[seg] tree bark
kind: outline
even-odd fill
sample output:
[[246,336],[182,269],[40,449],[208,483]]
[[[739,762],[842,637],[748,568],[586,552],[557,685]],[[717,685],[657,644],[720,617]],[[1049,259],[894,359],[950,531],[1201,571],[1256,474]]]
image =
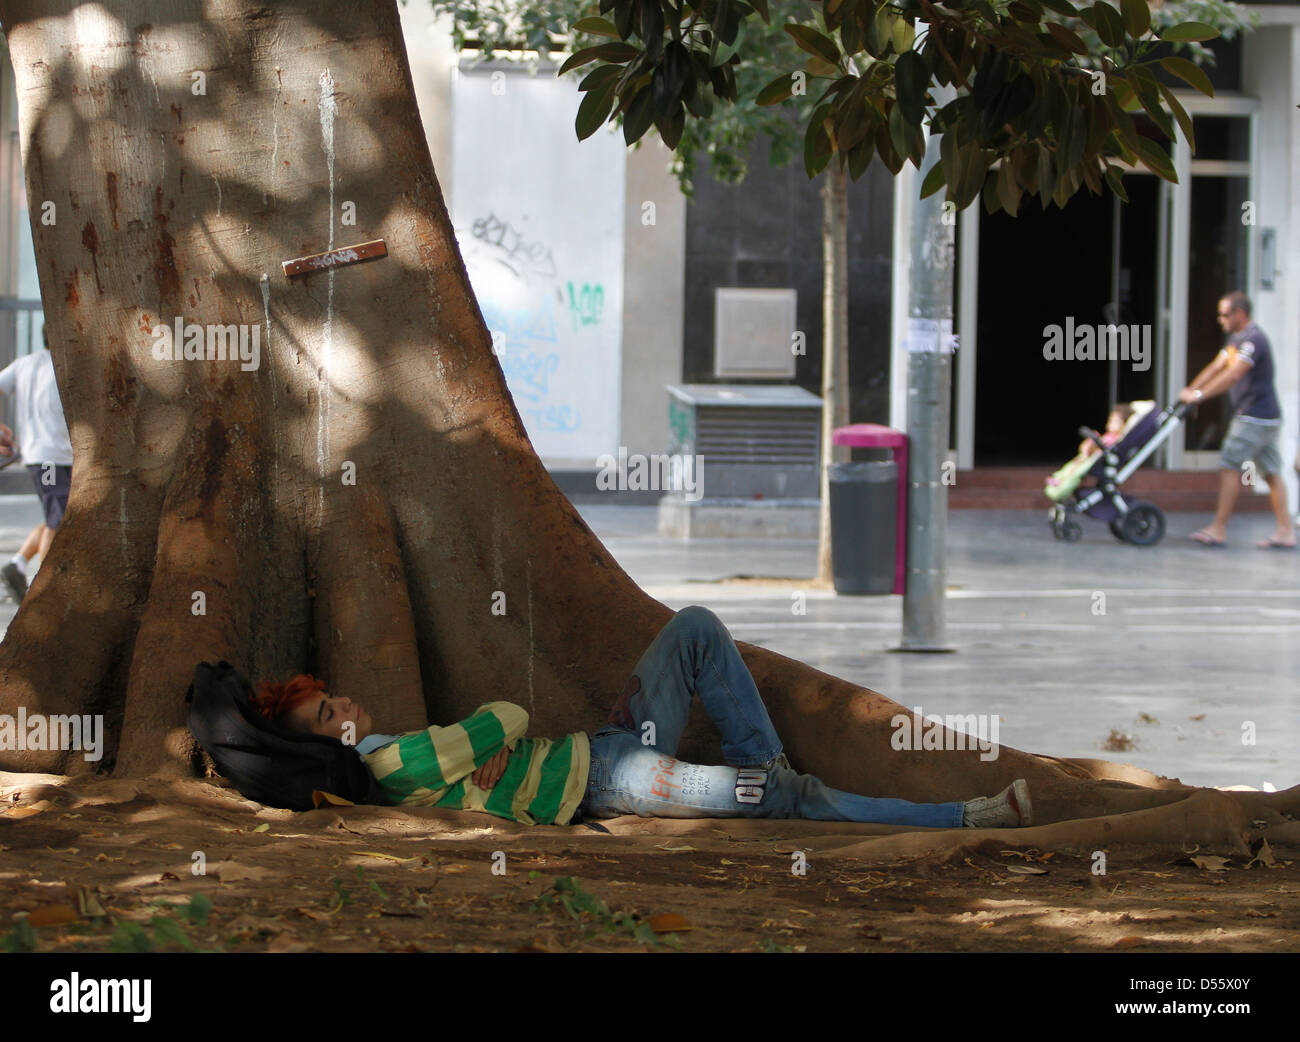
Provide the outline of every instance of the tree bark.
[[[56,203],[56,224],[32,224],[47,322],[76,461],[66,522],[0,648],[0,713],[104,713],[110,753],[100,765],[123,775],[193,771],[197,753],[185,727],[183,696],[197,661],[226,658],[255,680],[305,669],[368,707],[380,732],[463,718],[488,699],[522,704],[540,735],[598,727],[643,649],[672,613],[630,581],[549,478],[524,434],[466,275],[417,114],[396,8],[392,0],[329,4],[129,0],[105,5],[3,0],[0,9],[16,74],[27,190],[34,218],[46,199]],[[1188,788],[1137,772],[1141,785],[1096,780],[1090,769],[1006,749],[987,763],[976,752],[900,753],[889,747],[897,703],[768,651],[741,646],[794,764],[843,789],[919,800],[969,798],[1028,777],[1042,821],[1159,805],[1186,797]],[[153,327],[176,321],[257,328],[262,352],[255,370],[225,360],[156,360]],[[281,261],[382,237],[388,258],[286,280]],[[0,752],[0,770],[73,772],[90,768],[76,752]],[[717,736],[698,719],[683,757],[716,758]]]

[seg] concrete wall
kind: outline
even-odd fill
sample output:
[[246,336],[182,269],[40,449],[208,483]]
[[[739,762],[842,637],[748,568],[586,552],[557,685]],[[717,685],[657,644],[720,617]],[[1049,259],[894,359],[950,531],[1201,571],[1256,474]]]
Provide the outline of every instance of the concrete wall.
[[[624,183],[609,188],[624,191],[625,203],[621,387],[619,441],[632,453],[664,452],[668,437],[666,384],[681,379],[685,248],[685,201],[668,169],[671,155],[652,131],[639,148],[628,151]],[[459,59],[451,44],[449,20],[435,20],[428,4],[412,3],[399,7],[421,118],[444,197],[450,204],[455,188],[452,176],[451,143],[452,70]],[[647,223],[645,203],[654,203],[653,223]]]
[[632,453],[658,453],[668,450],[667,385],[682,379],[686,237],[686,201],[669,169],[672,155],[653,130],[627,157],[625,196],[625,269],[624,274],[621,442]]
[[435,19],[431,5],[421,0],[399,5],[400,18],[419,110],[435,169],[445,200],[451,197],[451,72],[457,61],[457,54],[451,43],[450,18]]
[[[1300,429],[1300,112],[1295,103],[1300,90],[1300,14],[1294,8],[1256,8],[1264,25],[1243,39],[1243,93],[1258,97],[1262,103],[1255,130],[1256,226],[1252,244],[1252,294],[1255,318],[1271,339],[1276,358],[1276,382],[1284,419],[1281,447],[1285,474],[1294,491],[1295,474],[1290,467]],[[1277,233],[1277,271],[1272,292],[1260,289],[1260,230],[1272,228]]]

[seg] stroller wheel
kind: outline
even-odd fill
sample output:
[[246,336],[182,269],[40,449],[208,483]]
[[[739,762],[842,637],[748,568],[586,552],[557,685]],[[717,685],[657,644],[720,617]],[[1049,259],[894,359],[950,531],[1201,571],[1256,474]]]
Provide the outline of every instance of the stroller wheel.
[[1072,521],[1067,521],[1062,524],[1062,536],[1066,542],[1072,543],[1077,542],[1082,538],[1082,527],[1078,522]]
[[1160,541],[1165,531],[1165,518],[1162,511],[1157,507],[1148,503],[1137,502],[1132,504],[1121,522],[1123,538],[1132,544],[1138,546],[1152,546]]
[[1123,531],[1121,520],[1116,520],[1109,523],[1109,527],[1114,537],[1121,541],[1127,541]]

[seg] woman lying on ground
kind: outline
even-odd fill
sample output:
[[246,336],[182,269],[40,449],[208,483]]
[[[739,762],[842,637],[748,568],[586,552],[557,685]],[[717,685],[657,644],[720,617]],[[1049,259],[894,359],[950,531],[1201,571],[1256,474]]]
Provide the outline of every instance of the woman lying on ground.
[[[321,681],[300,674],[285,684],[263,683],[254,700],[259,712],[282,726],[336,738],[357,748],[388,802],[483,811],[524,823],[555,824],[629,814],[681,818],[732,817],[798,818],[928,827],[1017,827],[1031,824],[1032,811],[1026,783],[1020,779],[996,796],[961,802],[926,804],[846,793],[791,769],[756,687],[728,631],[710,610],[696,606],[681,610],[667,623],[641,658],[604,727],[590,737],[578,731],[559,741],[524,737],[529,717],[522,708],[507,702],[488,703],[463,722],[394,736],[372,734],[369,713],[346,697],[330,697]],[[674,758],[687,721],[693,691],[720,731],[727,766],[701,766]]]

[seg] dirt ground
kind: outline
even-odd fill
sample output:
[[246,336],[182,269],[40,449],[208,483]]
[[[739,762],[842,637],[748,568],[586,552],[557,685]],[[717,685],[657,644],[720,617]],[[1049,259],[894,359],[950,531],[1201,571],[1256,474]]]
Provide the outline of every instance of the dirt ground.
[[228,951],[1103,951],[1300,951],[1300,845],[1276,841],[1251,857],[1226,850],[1121,847],[1107,852],[1104,876],[1093,851],[1026,847],[1013,830],[948,835],[949,849],[915,856],[872,855],[870,839],[896,837],[907,830],[836,823],[614,820],[605,834],[585,826],[528,828],[488,816],[427,809],[331,806],[300,814],[263,807],[209,781],[135,781],[0,774],[0,948],[14,951],[209,950]]

